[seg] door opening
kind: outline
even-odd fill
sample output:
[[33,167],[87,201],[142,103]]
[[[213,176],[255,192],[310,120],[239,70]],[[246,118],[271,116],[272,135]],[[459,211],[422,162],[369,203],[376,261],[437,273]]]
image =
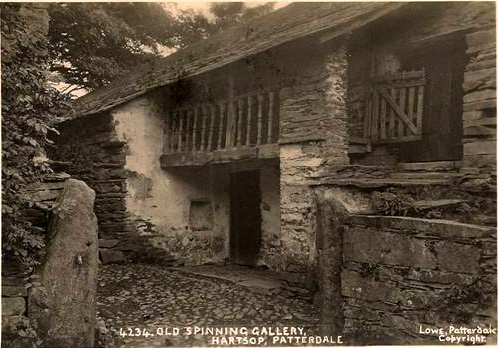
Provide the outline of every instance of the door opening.
[[260,203],[261,199],[260,186],[260,173],[258,169],[251,171],[247,171],[235,172],[231,174],[230,197],[230,262],[237,264],[254,266],[259,253],[261,241],[261,220]]

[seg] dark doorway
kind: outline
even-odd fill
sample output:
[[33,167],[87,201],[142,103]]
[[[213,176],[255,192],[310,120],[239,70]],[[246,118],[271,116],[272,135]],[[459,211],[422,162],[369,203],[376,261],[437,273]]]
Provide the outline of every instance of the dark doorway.
[[230,259],[232,263],[254,266],[258,255],[261,242],[261,225],[260,202],[261,198],[260,189],[259,170],[249,171],[235,172],[231,174],[230,211]]
[[419,48],[416,52],[412,51],[408,60],[405,64],[410,68],[425,68],[426,74],[426,85],[424,101],[424,114],[422,124],[422,141],[404,144],[400,148],[400,160],[404,162],[460,160],[463,152],[462,137],[462,105],[463,91],[462,86],[464,69],[466,62],[464,41],[460,36],[451,40],[438,41],[431,44],[427,43],[424,48]]

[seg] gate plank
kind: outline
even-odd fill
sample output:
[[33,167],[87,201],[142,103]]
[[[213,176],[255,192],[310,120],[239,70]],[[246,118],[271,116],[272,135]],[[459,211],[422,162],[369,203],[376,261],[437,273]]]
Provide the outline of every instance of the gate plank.
[[[401,87],[400,92],[400,100],[399,105],[400,111],[404,113],[405,109],[406,97],[406,89]],[[403,137],[404,135],[408,135],[410,135],[409,134],[408,130],[405,134],[405,127],[404,123],[399,120],[398,125],[398,138]],[[410,120],[407,115],[407,119],[408,119],[410,123],[412,121]]]
[[377,89],[375,87],[373,90],[372,96],[373,102],[372,117],[372,121],[371,125],[372,127],[371,132],[372,136],[372,140],[377,140],[378,136],[378,117],[379,99],[380,97]]
[[[394,138],[395,136],[395,122],[396,118],[395,115],[395,111],[391,108],[389,108],[389,114],[390,118],[389,123],[389,127],[388,134],[389,138]],[[392,100],[396,100],[397,91],[395,88],[391,88],[391,96]]]
[[423,107],[424,91],[425,87],[424,86],[420,86],[419,88],[418,86],[417,106],[417,113],[416,117],[417,121],[417,135],[421,135],[422,133],[422,123]]
[[408,115],[410,119],[416,126],[418,130],[418,124],[416,124],[416,115],[414,111],[415,107],[415,87],[410,87],[408,90],[408,95],[409,93],[408,100]]
[[[398,117],[403,120],[410,130],[411,131],[415,134],[417,133],[417,129],[410,120],[404,111],[392,100],[391,99],[385,88],[386,87],[378,86],[377,85],[376,89],[386,100],[396,112]],[[402,95],[400,95],[400,102],[403,102],[403,109],[404,107],[404,98],[405,92],[404,94],[405,89],[401,89]]]

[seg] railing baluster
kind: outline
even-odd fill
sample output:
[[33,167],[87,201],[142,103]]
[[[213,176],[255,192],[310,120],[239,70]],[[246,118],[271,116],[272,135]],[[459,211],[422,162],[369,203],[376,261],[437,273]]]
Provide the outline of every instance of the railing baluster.
[[182,113],[183,112],[179,111],[177,113],[179,120],[179,124],[178,141],[178,152],[181,152],[182,150],[182,140],[183,126],[183,122]]
[[191,120],[191,111],[192,110],[188,109],[186,111],[185,109],[186,125],[185,132],[186,136],[185,145],[185,151],[191,151],[190,142],[190,138]]
[[223,102],[219,104],[220,114],[219,121],[219,125],[218,140],[217,149],[220,150],[221,148],[221,144],[223,132],[224,119],[225,107],[225,102],[224,104]]
[[268,126],[267,139],[267,143],[270,144],[272,143],[272,135],[273,119],[274,115],[273,111],[274,107],[274,102],[275,94],[272,90],[269,93],[269,101],[268,120]]
[[171,114],[171,139],[170,148],[172,153],[176,152],[176,119],[175,115],[176,115],[173,111]]
[[258,117],[257,122],[258,120],[257,137],[257,143],[258,147],[261,143],[262,127],[263,107],[263,104],[264,98],[263,94],[258,94]]
[[164,131],[164,135],[163,139],[164,143],[164,151],[165,153],[169,153],[170,151],[170,141],[171,135],[170,131],[171,125],[171,114],[167,112],[166,117]]
[[214,124],[215,116],[216,112],[215,105],[211,104],[210,106],[209,104],[210,114],[210,127],[209,132],[208,149],[206,150],[211,151],[213,150],[212,146],[214,129]]
[[253,100],[252,95],[248,95],[247,98],[248,98],[247,121],[247,126],[246,143],[245,141],[246,146],[250,146],[251,125],[252,117],[252,112]]
[[207,115],[206,108],[204,105],[200,107],[201,113],[202,122],[201,137],[201,151],[205,151],[205,147],[206,143],[205,144],[206,132]]
[[243,109],[243,100],[241,97],[238,101],[238,111],[237,137],[236,146],[239,147],[241,146],[242,131],[242,127]]
[[193,123],[192,140],[192,151],[194,151],[194,153],[197,149],[196,148],[197,128],[198,111],[198,107],[195,107],[194,110],[194,119]]

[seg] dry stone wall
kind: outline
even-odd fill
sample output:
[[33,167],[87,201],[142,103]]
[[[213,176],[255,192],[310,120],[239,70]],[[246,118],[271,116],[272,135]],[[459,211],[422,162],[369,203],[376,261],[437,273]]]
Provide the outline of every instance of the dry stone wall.
[[463,157],[464,167],[471,168],[496,169],[496,34],[494,26],[485,30],[480,30],[466,35],[467,51],[469,62],[465,69],[463,88],[465,94],[463,98],[463,112],[464,158]]
[[344,331],[354,344],[414,344],[441,343],[438,336],[419,334],[420,327],[443,327],[462,325],[471,328],[494,326],[496,320],[496,229],[447,221],[399,217],[389,217],[353,215],[347,219],[343,233],[343,254],[342,287],[344,322]]
[[134,231],[133,226],[127,219],[125,196],[127,192],[126,179],[127,174],[124,169],[126,154],[126,143],[118,140],[111,117],[106,114],[100,114],[65,122],[59,126],[61,134],[56,140],[57,149],[50,157],[59,162],[59,166],[76,178],[84,181],[96,192],[95,205],[95,210],[99,223],[99,240],[101,260],[105,263],[112,262],[124,262],[125,254],[129,249],[126,244],[127,237],[132,236]]
[[297,284],[311,289],[312,268],[315,259],[314,252],[314,230],[316,209],[311,188],[309,186],[310,179],[316,176],[325,165],[343,165],[349,163],[347,152],[348,137],[346,108],[345,104],[347,60],[347,48],[341,41],[332,45],[324,47],[316,54],[314,59],[319,61],[308,65],[297,79],[298,83],[282,90],[280,97],[281,101],[281,137],[280,142],[281,196],[280,200],[281,224],[281,264],[279,269],[284,272],[284,278],[293,286]]
[[[34,268],[23,265],[16,259],[4,259],[2,261],[2,346],[30,346],[37,340],[35,332],[30,324],[27,311],[28,307],[28,285],[35,279],[33,276]],[[23,213],[31,224],[33,229],[37,230],[41,236],[47,236],[47,229],[51,210],[56,207],[56,201],[60,195],[67,179],[69,175],[62,173],[58,173],[45,178],[43,182],[33,184],[27,187],[24,193],[27,199],[33,203],[31,207],[25,209]]]

